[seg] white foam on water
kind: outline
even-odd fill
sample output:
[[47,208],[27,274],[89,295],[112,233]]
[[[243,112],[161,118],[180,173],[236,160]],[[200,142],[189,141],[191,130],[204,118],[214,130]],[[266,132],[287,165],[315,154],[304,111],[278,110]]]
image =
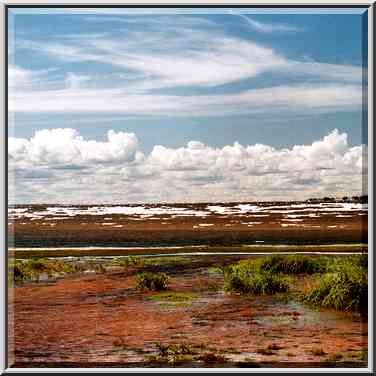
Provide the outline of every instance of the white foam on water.
[[282,218],[282,221],[295,222],[302,222],[303,220],[304,219],[296,218]]
[[42,216],[43,219],[47,221],[54,220],[68,219],[71,217],[51,217],[43,218]]
[[223,206],[212,205],[208,205],[206,208],[213,213],[220,214],[231,214],[234,212],[228,208],[227,208]]
[[[162,205],[112,206],[94,206],[85,208],[81,207],[50,206],[43,210],[30,212],[30,208],[8,208],[9,217],[15,219],[24,218],[28,218],[32,220],[48,217],[48,220],[63,219],[80,215],[97,216],[124,215],[129,216],[134,220],[147,219],[160,219],[155,216],[170,216],[168,219],[187,216],[204,217],[214,214],[230,216],[233,215],[268,216],[272,214],[284,214],[292,218],[308,216],[315,217],[319,214],[334,214],[339,215],[345,212],[362,212],[358,215],[367,215],[364,212],[368,210],[368,205],[359,203],[326,203],[312,204],[309,203],[305,204],[278,205],[268,206],[260,206],[255,204],[221,205],[207,205],[205,209],[196,210],[189,207],[178,207]],[[104,220],[111,220],[113,217],[105,217]]]

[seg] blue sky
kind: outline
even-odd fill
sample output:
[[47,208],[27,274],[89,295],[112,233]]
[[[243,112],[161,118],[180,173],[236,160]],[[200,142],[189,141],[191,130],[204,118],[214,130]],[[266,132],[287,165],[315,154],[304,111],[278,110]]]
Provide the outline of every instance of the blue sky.
[[120,9],[116,10],[58,11],[10,10],[9,35],[9,134],[16,139],[31,140],[37,130],[71,128],[84,139],[103,143],[109,130],[137,135],[137,151],[149,157],[157,145],[176,150],[185,147],[192,139],[214,148],[224,148],[237,142],[243,145],[263,144],[277,149],[292,148],[297,145],[311,145],[337,129],[339,134],[346,134],[348,148],[367,142],[362,121],[362,70],[367,52],[363,47],[366,27],[363,10],[338,10],[334,13],[311,11],[302,12],[246,9],[155,11]]

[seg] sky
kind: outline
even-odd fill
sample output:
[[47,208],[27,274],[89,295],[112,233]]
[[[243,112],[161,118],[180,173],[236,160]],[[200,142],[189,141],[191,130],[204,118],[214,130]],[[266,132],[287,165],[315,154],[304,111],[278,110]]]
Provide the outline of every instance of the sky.
[[61,9],[10,9],[8,36],[8,121],[9,203],[109,203],[296,200],[312,197],[352,195],[365,193],[364,176],[366,172],[367,139],[363,97],[365,62],[367,58],[364,10],[311,11],[239,9],[100,9]]

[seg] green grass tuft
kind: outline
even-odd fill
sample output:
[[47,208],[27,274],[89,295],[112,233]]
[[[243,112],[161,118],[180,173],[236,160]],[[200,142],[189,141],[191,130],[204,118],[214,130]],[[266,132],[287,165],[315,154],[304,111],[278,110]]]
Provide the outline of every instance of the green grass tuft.
[[64,262],[64,261],[59,260],[41,259],[37,259],[19,260],[12,260],[9,264],[9,278],[10,282],[12,279],[17,282],[22,282],[26,281],[39,279],[40,275],[45,273],[50,277],[54,275],[61,274],[65,274],[81,272],[85,270],[85,266],[79,263]]
[[244,293],[248,293],[256,295],[265,295],[288,291],[291,280],[288,276],[284,276],[280,274],[277,275],[270,272],[253,272],[249,273],[246,271],[233,269],[230,273],[225,274],[225,291],[234,291]]
[[345,311],[359,311],[366,312],[368,307],[368,284],[367,261],[365,255],[356,255],[350,257],[342,258],[334,260],[327,268],[327,273],[322,275],[313,282],[302,295],[302,301],[318,307],[323,307],[332,308]]
[[276,273],[269,271],[265,271],[260,268],[260,260],[241,262],[237,264],[228,266],[224,268],[224,287],[225,291],[234,291],[242,293],[248,293],[256,295],[261,295],[274,294],[280,292],[285,292],[289,290],[289,286],[291,282],[291,278],[280,273]]
[[314,258],[312,257],[297,255],[288,255],[284,256],[280,255],[274,255],[260,260],[260,269],[265,271],[269,271],[273,273],[298,274],[312,274],[321,272],[325,270],[329,259],[325,257]]
[[159,290],[166,290],[168,285],[169,278],[167,274],[163,273],[145,272],[137,274],[137,288],[144,290],[158,291]]
[[199,296],[197,293],[187,292],[164,292],[166,293],[162,293],[151,296],[150,299],[154,300],[155,301],[176,302],[190,302],[195,299]]

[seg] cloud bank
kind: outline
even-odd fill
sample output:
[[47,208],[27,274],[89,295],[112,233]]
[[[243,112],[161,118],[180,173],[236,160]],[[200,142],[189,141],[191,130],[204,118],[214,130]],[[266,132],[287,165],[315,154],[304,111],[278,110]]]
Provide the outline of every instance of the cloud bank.
[[173,149],[157,144],[147,156],[140,149],[138,139],[134,133],[109,131],[105,141],[85,140],[75,129],[45,129],[37,132],[29,139],[9,137],[9,203],[113,203],[226,201],[275,200],[305,199],[311,197],[357,194],[364,193],[363,174],[367,173],[367,149],[365,145],[349,147],[346,133],[341,133],[336,129],[321,139],[309,145],[296,145],[290,148],[278,149],[264,144],[243,145],[238,142],[218,149],[197,141],[190,141],[183,147]]

